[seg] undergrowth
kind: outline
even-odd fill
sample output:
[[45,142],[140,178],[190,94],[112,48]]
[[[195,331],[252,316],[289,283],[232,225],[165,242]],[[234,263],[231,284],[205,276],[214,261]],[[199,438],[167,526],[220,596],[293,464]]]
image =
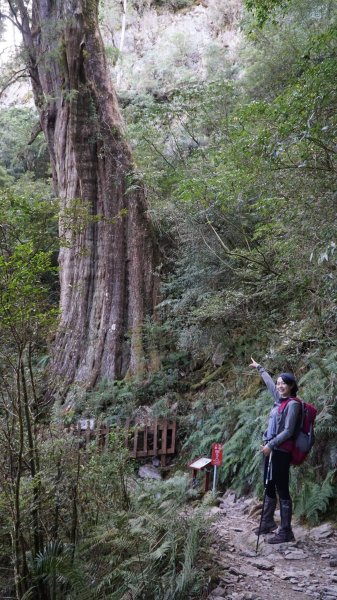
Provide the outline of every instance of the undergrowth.
[[205,507],[201,505],[196,511],[191,511],[186,503],[190,495],[188,479],[184,474],[178,474],[164,482],[138,482],[133,492],[129,511],[115,513],[108,524],[100,532],[96,530],[92,538],[88,538],[82,550],[82,556],[86,560],[91,573],[96,576],[100,584],[92,587],[92,598],[123,599],[128,591],[134,598],[171,600],[189,598],[200,598],[206,583],[205,570],[199,565],[203,555],[205,561],[208,545],[210,541],[205,518]]

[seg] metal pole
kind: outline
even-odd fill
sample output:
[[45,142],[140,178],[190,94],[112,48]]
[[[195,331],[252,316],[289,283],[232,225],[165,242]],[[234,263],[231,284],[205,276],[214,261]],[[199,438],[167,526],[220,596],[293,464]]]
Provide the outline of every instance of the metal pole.
[[217,467],[215,464],[214,468],[213,479],[213,487],[212,492],[214,496],[216,491],[217,474]]
[[256,555],[258,551],[259,540],[262,522],[264,511],[267,487],[269,480],[271,467],[272,453],[272,451],[269,456],[268,466],[267,471],[264,490],[263,501],[261,514],[258,533],[257,541],[256,546]]

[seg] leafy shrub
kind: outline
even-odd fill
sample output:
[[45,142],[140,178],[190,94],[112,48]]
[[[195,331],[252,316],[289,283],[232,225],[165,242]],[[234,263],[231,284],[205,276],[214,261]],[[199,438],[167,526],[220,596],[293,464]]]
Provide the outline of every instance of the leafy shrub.
[[203,508],[193,514],[186,510],[185,504],[188,497],[188,478],[179,474],[165,482],[149,482],[137,484],[133,494],[130,509],[127,513],[115,513],[104,531],[87,540],[82,550],[82,556],[91,572],[95,572],[99,583],[92,587],[92,597],[123,598],[128,590],[132,590],[133,598],[142,598],[171,600],[189,598],[198,598],[205,584],[205,576],[198,563],[207,546],[207,538],[205,534],[205,517]]

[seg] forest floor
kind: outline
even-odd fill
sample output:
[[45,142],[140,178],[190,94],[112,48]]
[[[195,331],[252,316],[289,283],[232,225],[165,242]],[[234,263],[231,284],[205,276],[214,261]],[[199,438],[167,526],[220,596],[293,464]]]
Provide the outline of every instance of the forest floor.
[[293,528],[296,541],[277,545],[266,544],[266,536],[261,536],[257,554],[255,550],[257,538],[253,531],[259,523],[261,504],[258,506],[256,499],[238,498],[231,492],[227,492],[224,496],[218,499],[219,506],[210,508],[215,519],[212,527],[216,540],[211,549],[213,562],[217,564],[219,571],[218,583],[209,596],[209,600],[291,600],[311,600],[315,599],[328,600],[337,599],[337,531],[330,522],[313,528],[304,527],[295,522]]

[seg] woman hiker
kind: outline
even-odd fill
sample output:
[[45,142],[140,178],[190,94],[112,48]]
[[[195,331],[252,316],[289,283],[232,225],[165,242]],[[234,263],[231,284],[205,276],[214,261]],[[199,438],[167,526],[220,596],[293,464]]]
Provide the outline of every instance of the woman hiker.
[[[269,474],[269,480],[266,486],[264,510],[262,517],[260,533],[265,534],[273,532],[277,526],[274,520],[274,514],[277,500],[276,491],[279,497],[281,525],[276,534],[266,540],[269,544],[276,544],[295,540],[291,527],[292,511],[292,502],[289,491],[289,476],[291,457],[292,439],[298,420],[300,409],[300,403],[291,398],[295,398],[298,388],[294,375],[290,373],[280,373],[275,384],[271,377],[261,365],[252,358],[249,367],[256,368],[274,399],[274,403],[269,416],[268,428],[263,437],[264,445],[259,448],[265,457],[264,476],[265,482],[267,477],[269,460],[271,454],[271,462]],[[282,407],[282,403],[290,398],[290,400]]]

